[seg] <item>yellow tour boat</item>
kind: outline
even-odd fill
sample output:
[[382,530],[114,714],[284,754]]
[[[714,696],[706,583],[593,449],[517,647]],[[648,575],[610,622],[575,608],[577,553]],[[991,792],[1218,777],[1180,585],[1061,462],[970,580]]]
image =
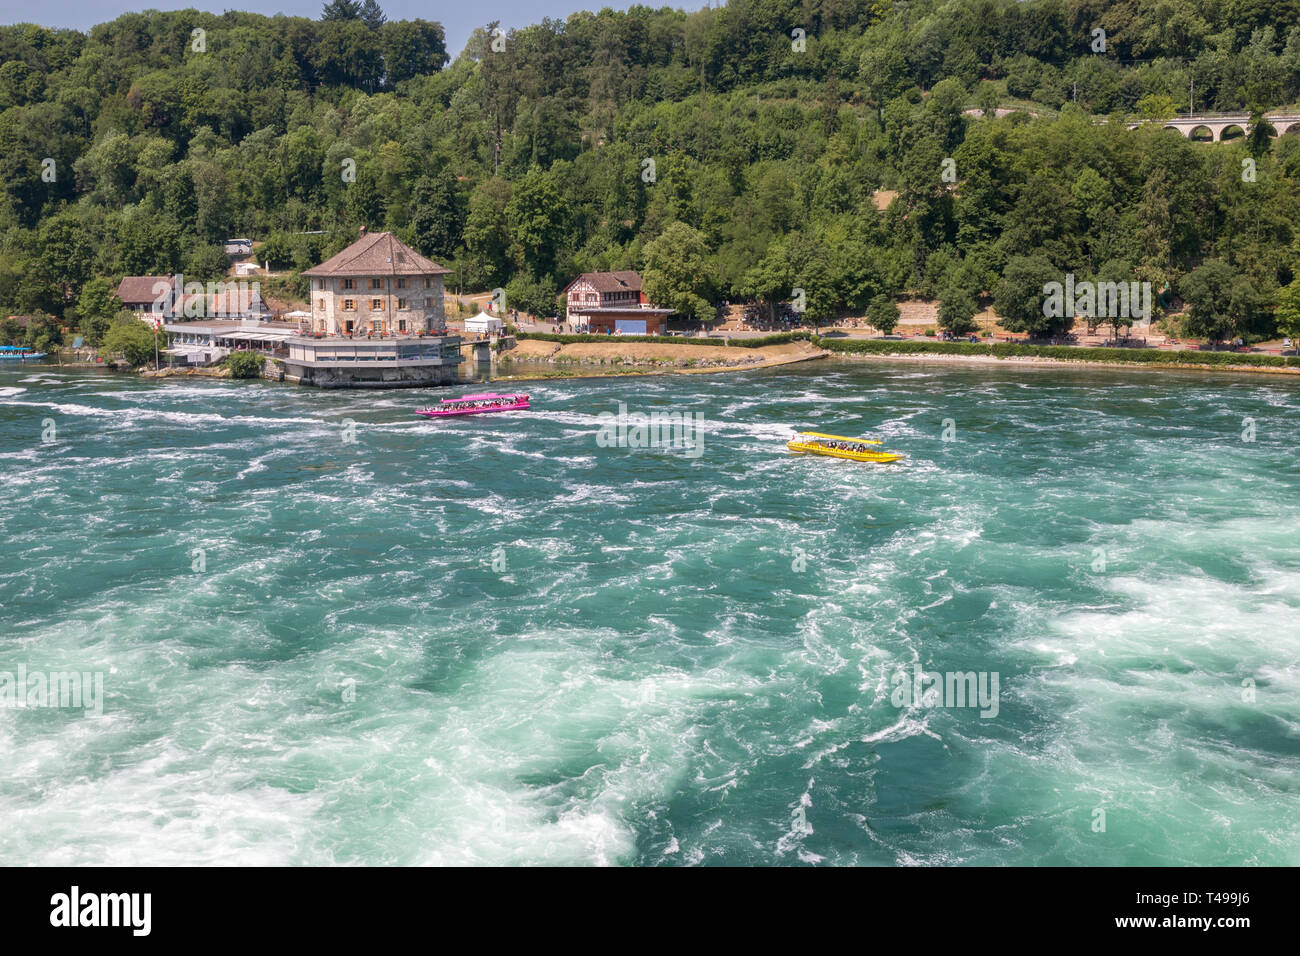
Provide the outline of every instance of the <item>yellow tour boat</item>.
[[885,463],[896,462],[906,457],[901,454],[868,450],[865,446],[881,444],[879,441],[860,438],[853,438],[813,432],[800,432],[786,444],[792,452],[815,454],[864,462]]

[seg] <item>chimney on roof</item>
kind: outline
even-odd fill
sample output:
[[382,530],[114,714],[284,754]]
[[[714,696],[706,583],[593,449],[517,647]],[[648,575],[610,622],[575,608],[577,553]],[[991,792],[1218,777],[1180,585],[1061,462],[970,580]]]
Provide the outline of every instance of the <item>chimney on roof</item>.
[[360,226],[360,235],[363,236],[366,234],[367,230],[364,224]]

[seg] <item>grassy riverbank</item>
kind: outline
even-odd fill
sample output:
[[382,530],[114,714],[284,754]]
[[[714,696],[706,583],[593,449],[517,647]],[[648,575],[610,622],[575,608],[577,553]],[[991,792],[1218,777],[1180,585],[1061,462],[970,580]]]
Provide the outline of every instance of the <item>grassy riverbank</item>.
[[[1300,357],[1254,353],[1063,346],[1014,343],[981,343],[824,337],[808,332],[793,332],[753,339],[691,338],[632,336],[564,335],[524,333],[519,336],[521,348],[531,360],[560,364],[623,365],[629,369],[646,364],[681,367],[702,365],[733,369],[752,367],[759,362],[745,359],[746,350],[769,351],[778,346],[789,347],[797,343],[843,357],[916,358],[934,357],[950,361],[1012,361],[1020,363],[1223,369],[1266,372],[1300,372]],[[715,359],[709,359],[714,350],[721,350]],[[644,351],[649,347],[654,357]]]
[[[729,344],[721,339],[683,339],[656,337],[622,336],[612,340],[607,336],[534,336],[530,335],[499,355],[497,378],[508,377],[518,379],[539,377],[534,367],[541,363],[556,370],[541,373],[541,377],[570,377],[596,374],[603,375],[685,374],[762,368],[825,357],[828,353],[812,342],[798,336],[777,336],[754,341],[754,345]],[[512,367],[527,367],[520,375],[510,375]]]
[[550,342],[563,345],[589,344],[619,345],[623,343],[646,343],[656,345],[694,345],[710,347],[724,347],[754,349],[806,340],[816,340],[816,336],[809,332],[788,332],[753,338],[653,336],[627,335],[564,334],[519,332],[515,336],[520,341]]
[[820,347],[837,354],[850,355],[907,356],[930,355],[1002,359],[1043,359],[1074,364],[1105,365],[1145,365],[1179,367],[1233,368],[1247,370],[1270,369],[1300,369],[1300,357],[1230,352],[1037,345],[1033,344],[905,341],[896,340],[817,338],[816,342]]

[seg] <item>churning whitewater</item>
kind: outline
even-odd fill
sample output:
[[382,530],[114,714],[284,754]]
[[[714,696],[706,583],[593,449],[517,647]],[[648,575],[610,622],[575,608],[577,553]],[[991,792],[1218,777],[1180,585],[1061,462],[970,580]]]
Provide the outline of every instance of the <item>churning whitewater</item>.
[[[333,393],[258,382],[154,381],[45,368],[0,372],[3,550],[0,580],[0,864],[30,864],[1300,864],[1300,474],[1300,386],[1291,379],[1206,374],[821,362],[745,374],[528,382],[533,410],[434,422],[411,414],[449,392]],[[700,454],[597,442],[599,431],[623,402],[628,412],[702,415]],[[789,455],[784,444],[796,428],[879,438],[909,457],[896,466]],[[62,705],[62,674],[101,677],[97,707]],[[45,675],[44,695],[30,701],[32,674]]]

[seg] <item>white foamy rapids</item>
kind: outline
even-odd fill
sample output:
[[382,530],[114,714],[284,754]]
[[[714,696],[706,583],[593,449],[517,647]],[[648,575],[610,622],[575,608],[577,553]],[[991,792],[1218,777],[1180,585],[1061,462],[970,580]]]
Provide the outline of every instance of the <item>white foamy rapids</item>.
[[[1015,748],[999,758],[1004,771],[1023,772],[1025,781],[1050,776],[1060,796],[1054,807],[1073,821],[1065,830],[1078,853],[1094,858],[1099,849],[1090,826],[1099,810],[1109,813],[1112,825],[1144,826],[1170,834],[1162,862],[1186,865],[1204,861],[1206,852],[1233,859],[1234,835],[1275,829],[1274,853],[1239,861],[1294,865],[1300,861],[1300,821],[1277,817],[1278,805],[1298,805],[1291,762],[1300,721],[1300,628],[1278,628],[1275,622],[1300,619],[1300,570],[1270,567],[1249,584],[1231,584],[1201,575],[1116,575],[1102,581],[1122,606],[1065,612],[1043,632],[1023,637],[1015,647],[1041,662],[1011,686],[1010,693],[1047,717],[1046,738],[1030,752]],[[1193,846],[1178,833],[1198,833]]]
[[[740,689],[722,679],[662,669],[618,675],[602,664],[589,634],[552,632],[483,660],[452,689],[411,686],[422,647],[393,634],[360,633],[312,653],[252,666],[233,662],[192,670],[193,656],[174,641],[114,653],[121,665],[108,680],[105,718],[66,718],[59,734],[23,735],[14,725],[28,715],[0,709],[1,768],[8,783],[0,809],[13,824],[0,835],[0,858],[44,865],[269,865],[355,863],[434,864],[615,864],[635,861],[638,823],[632,808],[669,799],[679,788],[699,745],[696,726],[700,706]],[[119,618],[104,630],[114,647],[146,634],[150,624]],[[75,641],[72,628],[51,636],[54,645]],[[113,753],[112,763],[101,767],[96,753]]]
[[[1295,476],[1281,436],[1296,395],[1280,384],[1081,389],[1063,375],[830,365],[764,376],[574,381],[533,387],[534,412],[431,424],[410,414],[433,395],[330,393],[251,383],[150,383],[93,376],[0,398],[6,450],[0,518],[10,548],[0,556],[0,671],[18,664],[105,671],[105,716],[0,708],[0,819],[0,862],[301,864],[1110,863],[1296,863],[1300,821],[1292,766],[1299,729]],[[705,455],[693,462],[662,449],[599,448],[595,435],[621,399],[631,411],[702,411]],[[923,669],[1001,672],[999,715],[894,700],[895,676]],[[891,468],[789,455],[784,440],[816,415],[823,431],[881,436],[909,458]],[[1260,442],[1244,448],[1236,435],[1242,414],[1260,419]],[[41,444],[39,421],[58,419],[58,442]],[[943,418],[957,419],[957,442],[940,439]],[[1097,808],[1109,814],[1109,835],[1091,829]]]

